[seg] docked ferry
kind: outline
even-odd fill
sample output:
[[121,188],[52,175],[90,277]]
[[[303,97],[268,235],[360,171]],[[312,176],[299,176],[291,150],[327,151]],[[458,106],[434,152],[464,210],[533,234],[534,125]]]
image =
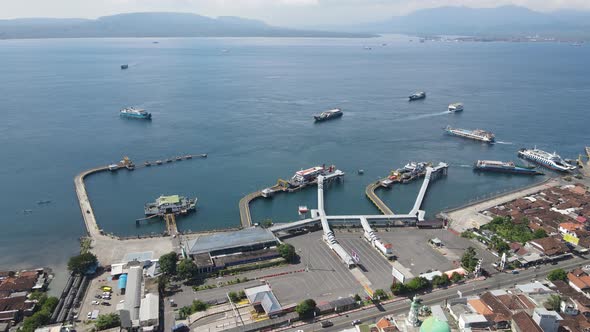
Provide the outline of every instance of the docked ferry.
[[290,187],[299,187],[307,185],[315,182],[320,175],[325,176],[333,175],[339,172],[343,174],[342,172],[336,169],[334,165],[330,166],[326,168],[324,164],[321,166],[317,166],[302,170],[296,172],[293,176],[288,183]]
[[140,109],[132,107],[127,107],[129,108],[125,108],[120,111],[120,116],[123,117],[133,118],[151,120],[151,113],[150,113],[143,109]]
[[474,169],[478,171],[485,171],[496,172],[509,173],[531,175],[542,175],[543,173],[536,170],[535,167],[525,166],[515,164],[511,161],[507,162],[500,161],[482,160],[478,160],[474,165]]
[[484,142],[489,143],[493,143],[495,140],[495,136],[493,133],[479,129],[471,130],[455,128],[452,128],[448,125],[445,130],[448,134],[461,137],[467,138]]
[[576,167],[571,165],[562,159],[559,155],[554,152],[550,153],[536,148],[530,149],[522,148],[524,149],[520,149],[518,153],[519,157],[523,158],[553,170],[563,172],[569,172],[575,169]]
[[196,209],[197,198],[192,199],[177,195],[172,195],[168,196],[161,196],[157,198],[155,202],[147,203],[144,208],[145,215],[149,216],[156,215],[162,216],[166,214],[185,214]]
[[448,111],[451,112],[459,112],[463,111],[464,108],[462,103],[453,103],[448,106]]
[[408,97],[409,99],[409,101],[419,100],[421,99],[425,99],[426,97],[426,93],[424,91],[420,91],[413,94]]
[[315,121],[319,122],[331,119],[340,118],[343,114],[343,113],[341,109],[335,108],[337,109],[328,110],[314,116]]

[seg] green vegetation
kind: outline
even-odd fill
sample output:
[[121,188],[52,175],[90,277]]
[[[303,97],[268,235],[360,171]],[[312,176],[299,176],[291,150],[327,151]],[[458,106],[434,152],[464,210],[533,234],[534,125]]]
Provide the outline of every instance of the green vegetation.
[[176,267],[178,259],[177,254],[174,252],[170,252],[170,253],[163,255],[159,258],[160,271],[165,275],[170,276],[176,275],[176,271],[177,271]]
[[88,237],[82,237],[80,241],[80,252],[81,254],[90,252],[92,240]]
[[445,287],[451,284],[451,281],[447,275],[443,273],[441,276],[437,276],[433,277],[432,284],[433,287]]
[[299,315],[299,316],[304,318],[308,318],[312,317],[316,309],[316,302],[312,299],[306,299],[300,303],[296,306],[295,310]]
[[238,265],[236,266],[232,266],[223,270],[219,271],[219,275],[221,276],[225,275],[238,273],[246,271],[261,269],[286,264],[286,259],[279,257],[271,260],[262,261],[245,264]]
[[464,277],[460,274],[456,272],[453,272],[450,279],[453,283],[456,283],[462,280],[463,278]]
[[549,297],[545,303],[545,307],[549,310],[553,310],[558,312],[560,311],[561,301],[561,297],[558,295],[554,294]]
[[179,311],[179,315],[181,319],[185,319],[193,313],[207,310],[209,306],[205,303],[199,300],[194,300],[192,304],[193,305],[182,307]]
[[521,223],[514,223],[511,217],[494,217],[491,222],[485,225],[481,226],[481,229],[492,231],[502,238],[510,242],[515,242],[524,243],[533,239],[541,238],[548,236],[544,230],[538,230],[533,233],[528,227],[528,220],[524,217]]
[[88,252],[75,256],[71,257],[68,262],[68,269],[74,273],[83,274],[88,271],[92,267],[97,265],[98,263],[97,257],[93,253]]
[[384,300],[388,299],[389,296],[387,294],[383,289],[378,289],[374,291],[373,295],[373,299],[380,300]]
[[465,231],[461,233],[461,237],[471,239],[475,238],[476,236],[473,232],[469,230],[465,230]]
[[178,265],[176,269],[177,269],[177,274],[179,278],[186,280],[192,279],[197,273],[198,269],[194,262],[190,259],[183,259]]
[[295,250],[295,248],[290,244],[286,243],[282,243],[277,247],[278,251],[282,258],[284,258],[287,262],[292,263],[294,262],[297,257]]
[[21,332],[33,332],[39,327],[49,324],[51,315],[57,306],[59,299],[55,297],[47,297],[46,294],[38,294],[34,293],[37,301],[37,304],[40,309],[31,316],[24,319],[23,326],[18,330]]
[[417,292],[425,289],[431,287],[430,282],[426,279],[422,277],[416,277],[405,283],[396,283],[391,286],[391,290],[394,295],[400,295]]
[[489,249],[495,250],[499,255],[501,255],[506,252],[506,253],[510,251],[510,246],[503,240],[497,236],[493,236],[489,244]]
[[235,292],[229,292],[228,295],[232,302],[238,302],[243,299],[247,297],[246,296],[244,291],[241,291],[237,293]]
[[547,279],[551,281],[561,280],[566,281],[567,279],[567,273],[562,269],[561,268],[553,270],[548,274]]
[[96,321],[95,322],[95,326],[97,330],[104,330],[120,326],[120,324],[121,324],[119,315],[115,313],[111,313],[109,314],[105,314],[99,315]]
[[272,226],[273,224],[272,220],[270,219],[265,219],[267,220],[263,220],[260,224],[261,227],[264,228],[268,228]]
[[362,301],[362,299],[360,295],[359,294],[355,294],[354,296],[354,300],[358,302],[361,301]]
[[469,272],[473,272],[475,269],[477,265],[478,261],[475,250],[473,247],[468,247],[465,251],[461,259],[461,265],[465,270]]

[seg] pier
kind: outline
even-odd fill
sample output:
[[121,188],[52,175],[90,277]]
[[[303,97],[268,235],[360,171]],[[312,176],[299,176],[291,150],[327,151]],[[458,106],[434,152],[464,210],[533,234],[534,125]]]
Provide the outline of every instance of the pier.
[[169,214],[165,214],[164,217],[166,224],[167,231],[169,235],[175,237],[178,233],[178,231],[175,216],[175,215],[171,213]]
[[243,197],[239,202],[239,206],[241,225],[244,228],[251,227],[252,223],[249,205],[251,201],[263,196],[262,191],[258,191],[249,194]]
[[89,175],[109,170],[109,166],[103,166],[90,169],[82,172],[77,175],[74,180],[76,192],[79,203],[86,228],[88,233],[91,238],[98,238],[105,237],[99,227],[96,221],[94,213],[92,209],[86,189],[84,181],[85,177],[89,176]]
[[381,181],[377,181],[368,185],[365,190],[365,193],[367,197],[384,215],[392,215],[395,213],[376,195],[375,190],[378,188],[382,186]]

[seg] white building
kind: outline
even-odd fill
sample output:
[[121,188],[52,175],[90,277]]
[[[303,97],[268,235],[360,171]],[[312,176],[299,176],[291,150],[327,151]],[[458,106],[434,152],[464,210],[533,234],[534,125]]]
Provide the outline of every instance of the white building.
[[545,332],[557,332],[559,328],[559,322],[563,319],[558,313],[554,311],[550,311],[544,308],[535,308],[532,318],[541,328]]

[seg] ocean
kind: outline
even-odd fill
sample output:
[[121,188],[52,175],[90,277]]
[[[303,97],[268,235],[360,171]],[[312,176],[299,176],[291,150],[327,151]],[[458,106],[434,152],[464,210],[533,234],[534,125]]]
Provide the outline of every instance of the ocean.
[[[331,184],[326,191],[326,209],[329,214],[379,213],[364,195],[365,185],[412,161],[449,162],[448,176],[432,183],[423,206],[430,218],[444,208],[461,205],[475,198],[532,184],[545,178],[473,172],[471,166],[476,159],[517,160],[517,149],[536,146],[575,159],[588,143],[588,97],[590,93],[590,47],[555,43],[481,43],[411,42],[404,35],[368,39],[181,38],[155,39],[92,39],[0,40],[0,113],[0,142],[3,166],[0,170],[0,254],[0,269],[51,266],[62,269],[69,256],[74,255],[85,231],[73,184],[73,177],[82,170],[115,162],[127,155],[138,164],[179,155],[207,153],[208,157],[135,170],[91,175],[86,183],[98,222],[105,231],[124,236],[164,232],[163,222],[153,222],[136,226],[135,219],[143,217],[143,205],[164,193],[198,197],[198,212],[178,220],[180,230],[205,230],[239,226],[238,200],[246,194],[275,184],[278,178],[289,179],[295,171],[317,165],[334,165],[347,173],[342,182]],[[270,219],[277,222],[298,220],[298,205],[316,206],[316,188],[253,202],[252,215],[255,222]],[[378,192],[395,212],[409,212],[422,181]],[[446,125],[471,129],[480,128],[494,132],[499,143],[491,145],[445,135],[443,129]],[[143,107],[154,114],[152,122],[119,118],[118,111],[127,106]],[[316,124],[311,115],[335,107],[343,108],[343,118]],[[459,114],[446,113],[448,103],[463,102],[466,110]],[[421,89],[427,92],[427,99],[409,103],[406,96]],[[129,69],[121,71],[120,64],[129,64]]]

